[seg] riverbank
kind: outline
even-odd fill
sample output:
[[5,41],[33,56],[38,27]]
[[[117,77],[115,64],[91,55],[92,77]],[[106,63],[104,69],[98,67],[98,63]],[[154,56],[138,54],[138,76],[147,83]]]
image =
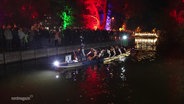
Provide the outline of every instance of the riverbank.
[[[48,57],[64,54],[70,53],[78,49],[79,47],[80,49],[80,45],[76,45],[74,46],[58,47],[50,48],[38,49],[22,51],[10,52],[0,53],[0,64],[6,64],[10,63],[23,61],[36,59]],[[95,48],[102,47],[106,47],[114,45],[119,44],[118,42],[107,42],[109,43],[104,43],[90,44],[86,44],[85,49],[87,50],[91,48],[91,47]]]

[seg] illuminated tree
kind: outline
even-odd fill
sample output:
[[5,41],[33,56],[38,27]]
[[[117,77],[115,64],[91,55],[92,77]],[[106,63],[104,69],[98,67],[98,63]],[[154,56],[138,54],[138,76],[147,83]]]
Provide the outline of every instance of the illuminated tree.
[[169,5],[171,5],[170,13],[169,13],[171,17],[172,17],[176,20],[179,25],[183,25],[184,23],[184,10],[183,6],[184,8],[184,4],[183,0],[179,1],[177,1]]
[[107,15],[105,29],[107,30],[111,30],[111,14],[112,16],[111,5],[109,3],[108,6]]
[[[29,26],[33,24],[34,22],[38,22],[41,17],[42,19],[42,17],[44,13],[48,13],[50,9],[50,0],[37,0],[36,2],[33,0],[1,0],[0,6],[0,10],[1,16],[0,18],[3,18],[0,21],[1,22],[4,24],[9,23],[9,24],[13,23],[17,23],[17,24],[25,26]],[[41,4],[41,8],[40,6]]]
[[106,11],[107,0],[85,0],[87,1],[83,1],[84,5],[85,13],[83,15],[84,23],[85,27],[93,30],[96,29],[94,30],[99,29],[104,29],[105,27],[106,21],[107,9]]
[[72,9],[67,6],[65,6],[64,10],[59,13],[59,15],[62,20],[62,25],[61,23],[62,29],[62,30],[66,30],[65,29],[73,24],[73,20],[74,16],[73,18],[72,14],[73,16]]

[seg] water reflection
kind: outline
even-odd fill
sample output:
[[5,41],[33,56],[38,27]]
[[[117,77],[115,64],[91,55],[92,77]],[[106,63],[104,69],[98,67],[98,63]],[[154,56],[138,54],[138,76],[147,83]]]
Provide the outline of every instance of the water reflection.
[[[1,75],[0,98],[4,99],[2,103],[19,103],[18,101],[10,101],[10,96],[28,96],[31,94],[35,97],[29,103],[41,103],[43,104],[56,102],[54,103],[71,104],[183,104],[182,102],[184,94],[183,93],[184,84],[183,81],[184,77],[183,70],[183,64],[178,64],[177,61],[170,64],[165,64],[161,62],[155,63],[150,62],[148,63],[143,60],[134,62],[129,62],[128,59],[126,63],[122,62],[115,61],[105,65],[101,64],[97,64],[79,68],[69,70],[63,73],[59,73],[54,71],[49,67],[44,64],[37,64],[38,66],[31,64],[23,64],[22,70],[19,70],[20,66],[14,65],[7,66],[7,71],[6,75],[2,76]],[[17,71],[12,70],[16,69]]]
[[[58,79],[66,80],[71,81],[77,84],[78,87],[80,92],[78,101],[79,100],[80,102],[89,103],[104,103],[108,104],[115,103],[121,101],[128,102],[130,98],[128,98],[127,99],[127,95],[125,95],[115,90],[122,90],[127,94],[130,92],[130,88],[129,90],[127,86],[128,84],[124,81],[126,81],[125,67],[123,63],[116,62],[112,62],[112,63],[104,65],[102,64],[97,64],[85,67],[86,68],[82,68],[74,69],[69,71],[63,72],[65,73],[60,73]],[[118,97],[123,97],[124,95],[125,99],[117,100]],[[129,97],[130,97],[130,95],[128,96]]]
[[156,51],[151,51],[137,50],[132,50],[131,53],[130,58],[131,56],[131,61],[138,62],[143,62],[144,63],[156,61],[154,60],[157,58],[157,54]]
[[121,76],[120,76],[123,81],[126,81],[125,70],[125,68],[123,66],[121,69]]
[[85,72],[85,80],[79,83],[79,86],[85,99],[87,99],[92,100],[92,101],[97,99],[101,94],[104,94],[108,92],[107,90],[107,86],[104,80],[105,76],[105,74],[101,71],[99,69],[97,66],[98,65],[93,65],[95,66],[89,66]]

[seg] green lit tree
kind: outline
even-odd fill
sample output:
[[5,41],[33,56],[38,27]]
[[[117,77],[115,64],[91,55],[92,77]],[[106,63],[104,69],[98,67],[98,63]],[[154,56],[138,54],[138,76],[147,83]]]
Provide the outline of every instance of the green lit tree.
[[63,11],[59,12],[59,17],[60,17],[62,21],[61,26],[62,30],[66,30],[65,29],[73,24],[73,18],[74,20],[72,9],[67,6],[65,6]]

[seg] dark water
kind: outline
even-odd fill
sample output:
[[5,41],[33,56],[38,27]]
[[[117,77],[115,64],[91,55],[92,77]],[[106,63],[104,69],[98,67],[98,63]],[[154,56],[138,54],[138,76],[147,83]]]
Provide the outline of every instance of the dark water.
[[103,104],[184,104],[184,62],[181,60],[176,60],[172,59],[168,60],[156,61],[149,62],[149,61],[131,62],[127,60],[127,63],[119,62],[113,62],[109,65],[105,65],[101,64],[88,66],[81,68],[71,70],[61,74],[55,71],[50,63],[54,58],[49,58],[47,59],[35,60],[27,62],[11,64],[6,66],[1,66],[0,75],[0,100],[1,104],[18,104],[22,103],[41,104]]

